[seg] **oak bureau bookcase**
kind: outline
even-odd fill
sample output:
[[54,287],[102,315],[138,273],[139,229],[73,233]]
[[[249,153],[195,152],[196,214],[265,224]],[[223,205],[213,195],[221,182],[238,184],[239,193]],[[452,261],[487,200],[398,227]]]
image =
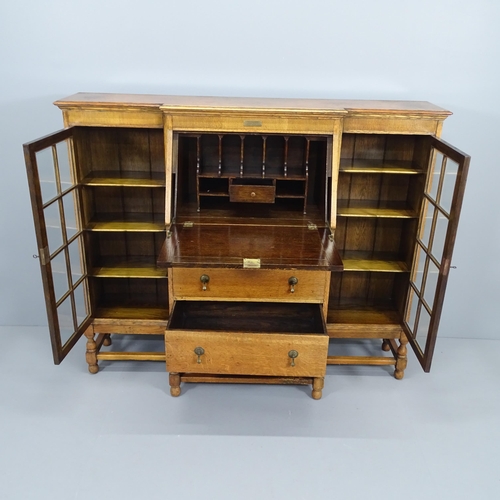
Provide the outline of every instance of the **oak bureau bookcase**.
[[[426,102],[233,98],[79,93],[54,103],[62,110],[65,129],[24,146],[54,361],[59,364],[83,334],[87,340],[86,357],[90,373],[97,373],[99,360],[156,360],[166,362],[172,395],[179,396],[181,382],[210,382],[312,384],[312,398],[320,399],[327,364],[394,365],[394,378],[403,379],[409,342],[425,371],[430,371],[470,158],[439,139],[443,122],[450,112]],[[166,348],[155,352],[113,352],[111,335],[157,334]],[[336,339],[380,339],[380,356],[342,356],[336,353]]]

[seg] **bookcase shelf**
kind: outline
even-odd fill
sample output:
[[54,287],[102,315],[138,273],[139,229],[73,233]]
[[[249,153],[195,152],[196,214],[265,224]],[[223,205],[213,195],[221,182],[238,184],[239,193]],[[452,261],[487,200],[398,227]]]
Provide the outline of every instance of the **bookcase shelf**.
[[408,272],[409,269],[406,263],[402,260],[398,258],[398,255],[385,252],[348,251],[343,251],[341,254],[344,265],[344,271],[362,271],[385,272]]
[[103,170],[101,171],[91,172],[84,177],[81,182],[83,185],[92,186],[111,187],[115,186],[132,187],[165,188],[166,185],[164,172],[153,172],[131,171],[122,172],[120,171],[107,171]]
[[159,214],[155,217],[145,216],[142,214],[131,214],[126,218],[129,220],[122,220],[114,214],[99,214],[101,215],[87,223],[85,229],[91,231],[122,232],[165,232],[165,222],[158,220],[162,218],[163,214]]
[[341,217],[364,217],[387,218],[418,218],[419,215],[417,211],[409,206],[406,202],[394,202],[390,201],[378,202],[370,200],[350,200],[340,199],[338,202],[337,215]]
[[151,257],[139,256],[114,256],[112,257],[101,257],[98,263],[94,264],[89,273],[92,276],[98,277],[125,278],[166,278],[166,273],[164,269],[157,268],[156,263],[156,258],[152,256]]
[[153,320],[166,322],[169,316],[169,312],[168,308],[154,307],[136,307],[130,306],[124,307],[120,305],[104,305],[106,306],[101,306],[96,309],[96,318],[103,319],[128,320],[150,321]]
[[423,169],[417,164],[412,161],[406,160],[394,160],[390,161],[382,160],[355,159],[341,159],[339,171],[344,173],[375,174],[391,174],[416,175],[425,173]]

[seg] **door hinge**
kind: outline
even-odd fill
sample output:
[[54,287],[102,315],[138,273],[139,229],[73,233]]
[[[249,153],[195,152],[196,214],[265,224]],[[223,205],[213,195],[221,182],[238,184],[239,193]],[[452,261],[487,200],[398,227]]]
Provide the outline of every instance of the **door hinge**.
[[194,223],[191,221],[186,221],[185,223],[184,221],[183,227],[186,228],[190,228],[194,226]]
[[39,249],[39,256],[41,264],[42,265],[47,265],[50,259],[50,255],[48,247],[46,247],[42,249]]
[[307,226],[309,230],[317,230],[317,225],[313,223],[309,222]]
[[449,259],[444,259],[442,267],[442,274],[445,276],[447,276],[449,272],[451,263],[451,260]]

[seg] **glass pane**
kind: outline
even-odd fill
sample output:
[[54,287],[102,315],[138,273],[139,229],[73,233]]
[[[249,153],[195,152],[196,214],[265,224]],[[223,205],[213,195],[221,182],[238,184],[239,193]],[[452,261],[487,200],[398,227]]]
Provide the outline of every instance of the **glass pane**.
[[77,230],[76,207],[76,191],[74,190],[69,193],[63,196],[63,206],[65,218],[66,230],[67,239],[69,239],[76,234]]
[[438,210],[437,218],[436,227],[433,240],[431,252],[438,262],[441,262],[447,231],[448,225],[448,218]]
[[439,270],[431,260],[429,260],[428,270],[427,275],[423,296],[425,301],[432,311],[435,294],[437,286],[437,282],[439,277]]
[[72,284],[76,283],[83,274],[82,260],[81,255],[81,235],[68,246],[70,258],[70,262],[72,278]]
[[426,248],[428,248],[434,213],[434,205],[425,199],[424,206],[424,213],[420,233],[420,237],[422,242]]
[[439,182],[444,156],[440,152],[433,148],[433,154],[431,157],[431,162],[427,188],[426,191],[435,201],[437,198],[437,194],[438,190]]
[[49,249],[50,254],[53,254],[56,250],[62,246],[63,242],[62,231],[61,226],[59,206],[59,202],[56,201],[44,209],[44,216],[46,227]]
[[60,179],[61,183],[61,191],[63,192],[74,184],[72,178],[70,163],[70,158],[69,141],[63,141],[56,145]]
[[415,261],[415,265],[414,274],[412,280],[418,290],[421,291],[422,287],[422,281],[424,270],[425,263],[426,261],[427,255],[420,245],[417,242],[417,256]]
[[51,260],[51,268],[54,285],[56,300],[57,302],[69,289],[68,278],[67,274],[66,261],[65,251],[62,251],[56,256]]
[[448,158],[446,164],[442,189],[440,197],[439,204],[446,212],[450,213],[454,191],[456,183],[456,179],[458,170],[458,163]]
[[89,313],[85,299],[86,294],[87,280],[84,280],[74,291],[75,304],[77,316],[77,323],[79,327],[80,327],[87,317]]
[[58,194],[57,191],[55,174],[54,163],[52,152],[52,148],[47,148],[36,153],[36,159],[41,189],[43,203],[45,203],[52,199]]
[[416,331],[416,339],[421,349],[424,350],[428,335],[430,323],[430,315],[424,307],[421,307],[417,330]]
[[415,321],[419,300],[417,295],[413,289],[410,289],[410,293],[409,298],[410,302],[407,310],[409,310],[409,315],[407,319],[406,318],[407,325],[411,332],[415,335]]
[[71,303],[71,296],[70,294],[57,309],[57,314],[59,323],[61,342],[63,346],[69,339],[74,332],[75,331],[74,327],[72,310]]

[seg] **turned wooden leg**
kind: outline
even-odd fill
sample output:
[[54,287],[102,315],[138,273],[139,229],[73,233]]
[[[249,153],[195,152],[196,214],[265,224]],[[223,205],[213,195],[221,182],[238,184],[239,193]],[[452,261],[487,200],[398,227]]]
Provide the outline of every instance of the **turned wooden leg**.
[[312,388],[313,386],[312,394],[312,398],[317,400],[321,399],[322,395],[322,390],[324,386],[324,378],[322,377],[318,377],[313,379],[313,381]]
[[178,373],[169,373],[170,392],[173,397],[177,397],[181,394],[180,381],[180,374]]
[[104,338],[103,343],[104,346],[111,346],[112,344],[112,342],[110,334],[106,334]]
[[87,339],[86,348],[86,360],[88,364],[88,369],[91,374],[95,374],[98,373],[99,369],[97,362],[97,347],[96,343],[94,339],[94,334],[93,327],[91,326],[83,333]]
[[404,371],[407,366],[407,348],[408,340],[405,334],[403,332],[401,335],[400,344],[397,350],[396,365],[395,369],[394,376],[397,380],[403,379],[404,375]]
[[383,351],[388,352],[390,351],[390,344],[388,340],[384,339],[383,338],[382,346],[383,347],[381,347]]

